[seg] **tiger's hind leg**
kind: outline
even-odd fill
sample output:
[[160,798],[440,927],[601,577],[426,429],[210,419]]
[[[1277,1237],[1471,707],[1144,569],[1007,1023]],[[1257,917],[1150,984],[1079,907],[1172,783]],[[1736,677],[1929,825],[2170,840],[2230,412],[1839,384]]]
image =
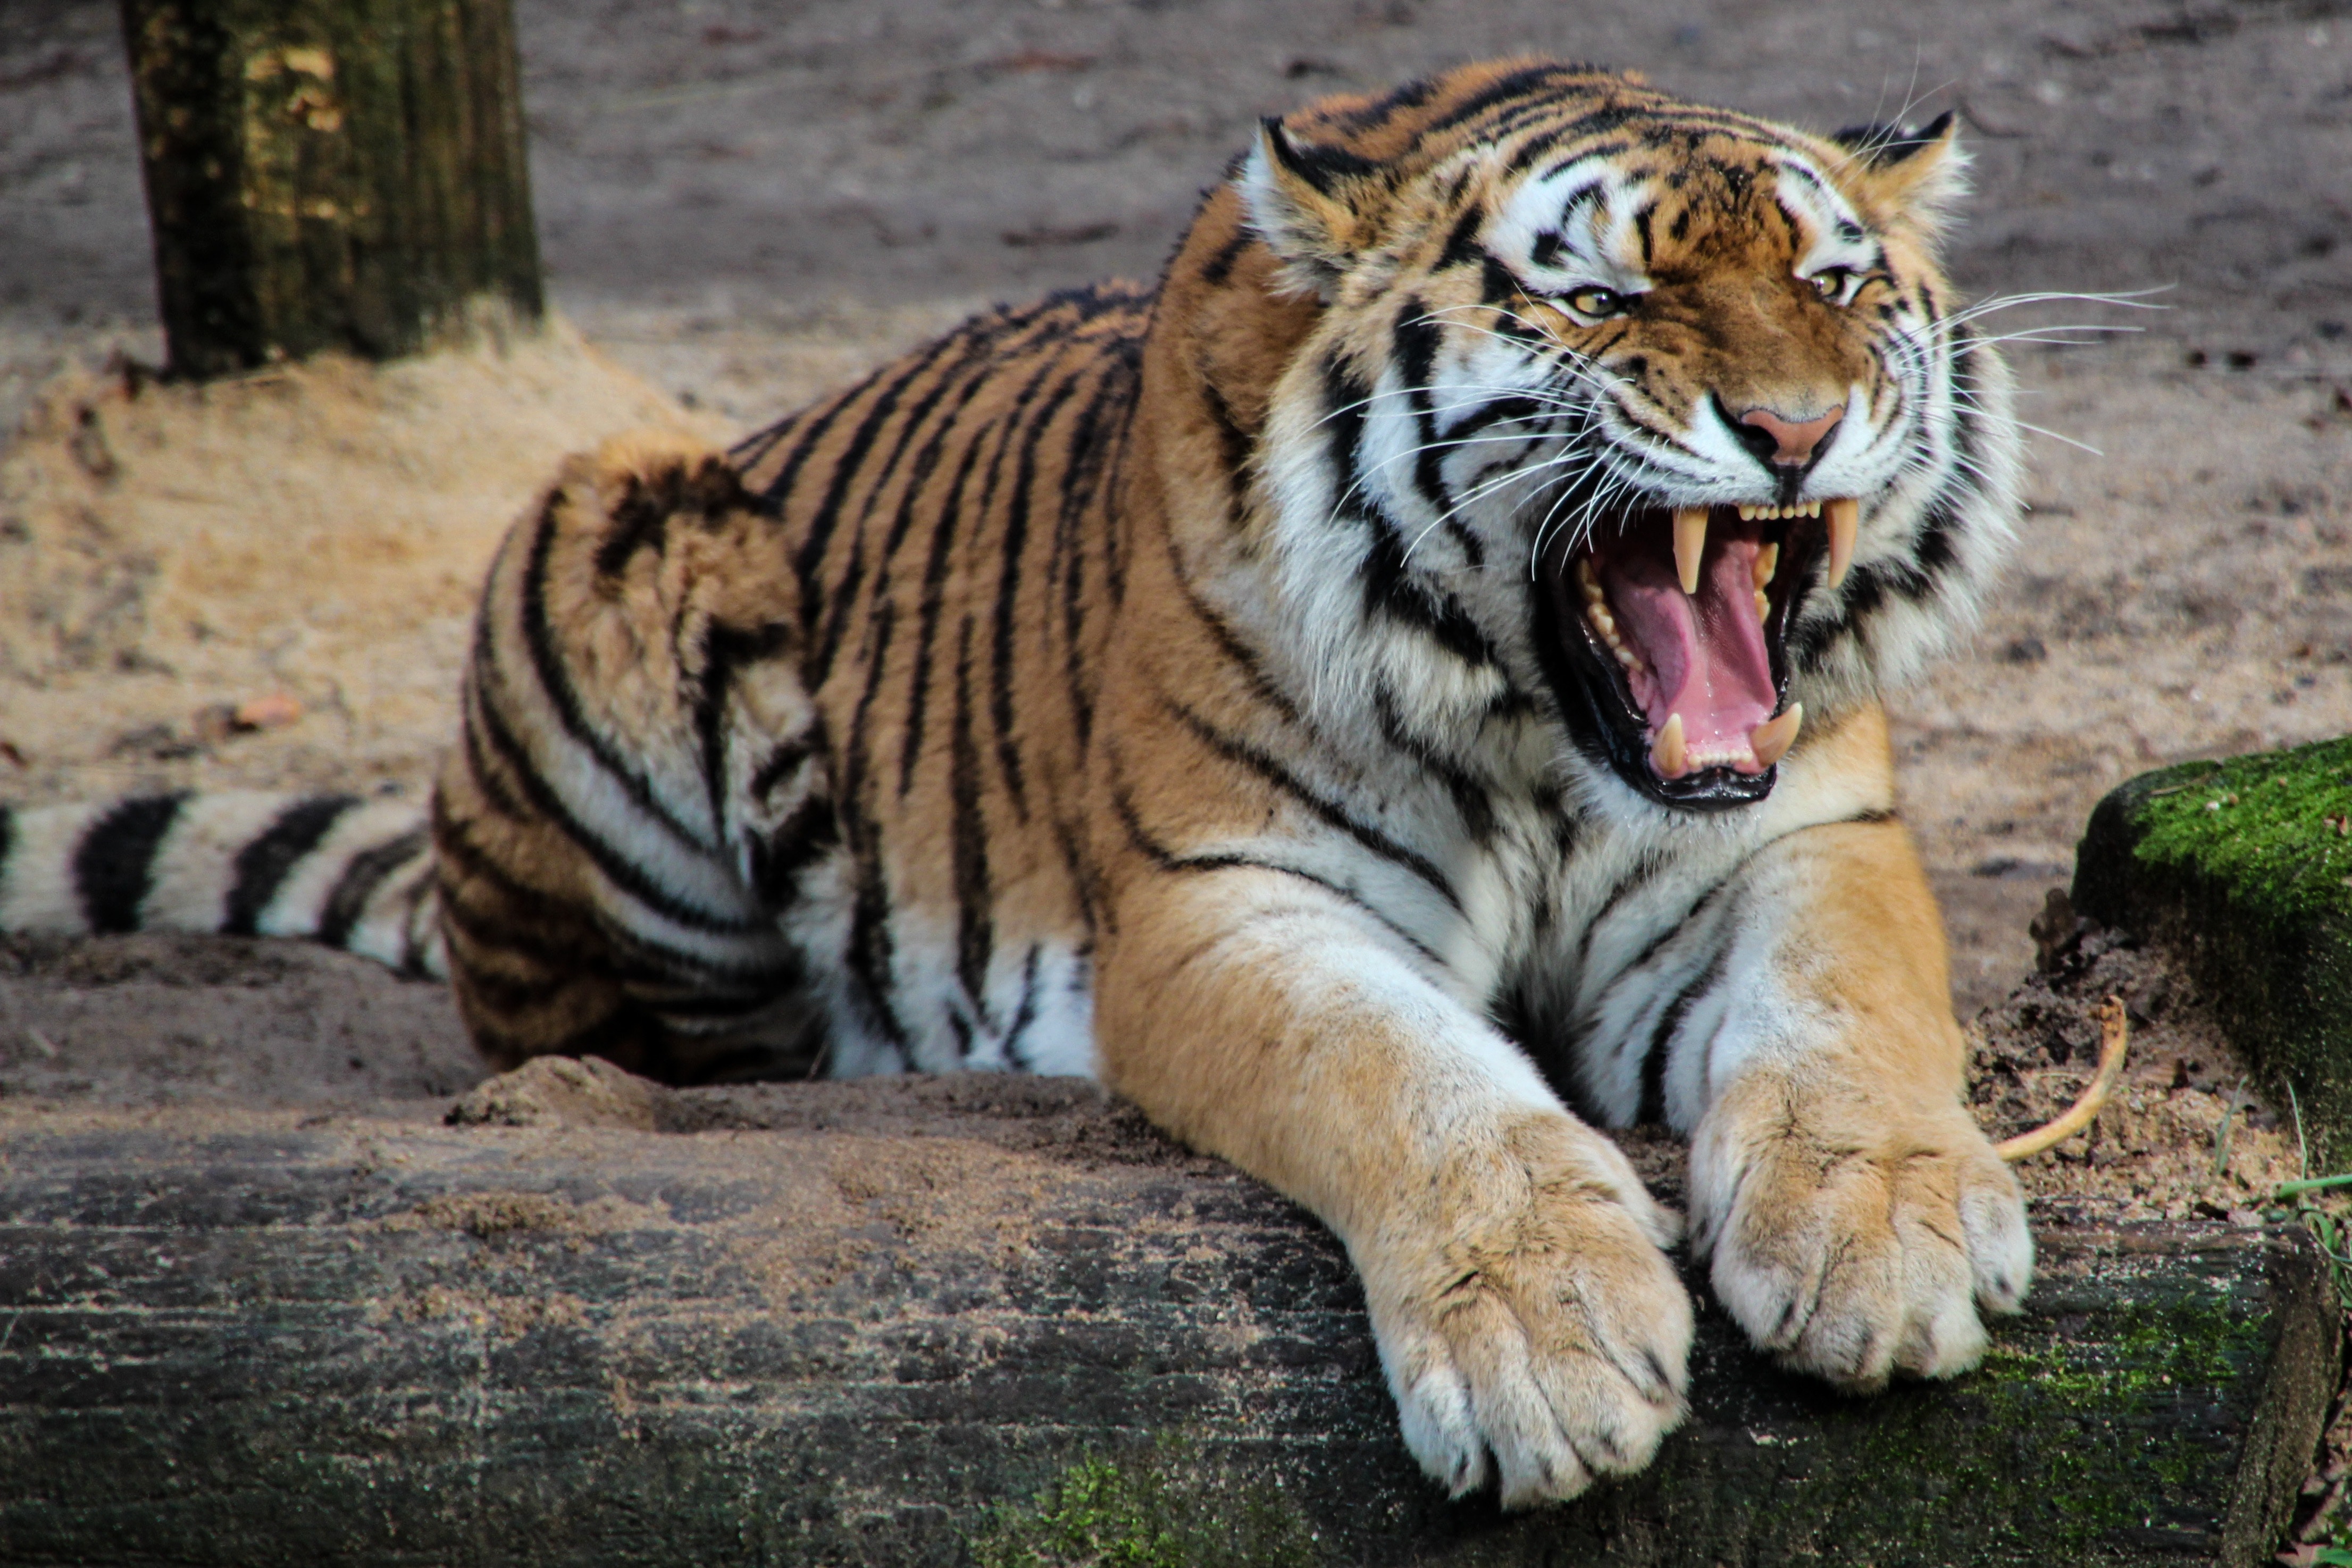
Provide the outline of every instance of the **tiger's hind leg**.
[[511,531],[491,570],[464,686],[462,734],[439,779],[433,825],[448,957],[460,1009],[480,1049],[502,1069],[541,1053],[593,1054],[667,1082],[807,1074],[823,1051],[823,1030],[797,955],[779,927],[798,874],[824,855],[835,831],[817,716],[800,679],[798,589],[767,517],[719,454],[675,436],[639,434],[569,461],[551,492]]

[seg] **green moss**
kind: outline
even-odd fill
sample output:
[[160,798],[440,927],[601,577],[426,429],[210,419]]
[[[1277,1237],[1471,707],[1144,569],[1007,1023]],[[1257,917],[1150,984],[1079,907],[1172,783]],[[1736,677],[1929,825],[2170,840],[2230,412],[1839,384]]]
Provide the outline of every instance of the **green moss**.
[[1028,1506],[999,1511],[971,1548],[982,1568],[1305,1568],[1318,1561],[1310,1533],[1297,1508],[1272,1483],[1244,1481],[1182,1439],[1168,1437],[1122,1461],[1091,1455],[1072,1465]]
[[2200,1440],[2181,1438],[2180,1401],[2206,1402],[2263,1370],[2270,1329],[2233,1310],[2237,1291],[2195,1289],[2097,1315],[2095,1333],[2061,1332],[2046,1320],[2000,1324],[1982,1368],[1942,1390],[1901,1389],[1825,1414],[1799,1466],[1764,1484],[1718,1484],[1711,1490],[1746,1513],[1736,1534],[1784,1542],[1815,1541],[1862,1562],[2107,1562],[2140,1531],[2173,1527],[2169,1503],[2195,1495],[2208,1481],[2217,1456]]
[[2295,1096],[2322,1169],[2352,1157],[2352,838],[2342,826],[2352,815],[2352,737],[2285,751],[2179,767],[2130,780],[2099,803],[2078,853],[2073,903],[2084,915],[2170,948],[2185,960],[2221,1024],[2275,1103]]
[[2157,777],[2139,795],[2137,858],[2197,873],[2238,889],[2249,913],[2290,922],[2321,918],[2352,919],[2352,841],[2336,824],[2352,814],[2352,737],[2293,750],[2192,765]]

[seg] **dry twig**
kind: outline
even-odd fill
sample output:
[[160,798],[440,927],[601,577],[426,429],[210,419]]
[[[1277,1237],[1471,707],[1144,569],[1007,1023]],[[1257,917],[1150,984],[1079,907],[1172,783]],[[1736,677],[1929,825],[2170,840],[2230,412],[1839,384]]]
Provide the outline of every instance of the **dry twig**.
[[2097,1011],[2102,1026],[2101,1055],[2095,1076],[2068,1112],[2038,1128],[2000,1143],[1995,1150],[2005,1161],[2019,1162],[2046,1151],[2089,1124],[2105,1104],[2123,1066],[2128,1045],[2128,1025],[2126,1007],[2119,996],[2109,996]]

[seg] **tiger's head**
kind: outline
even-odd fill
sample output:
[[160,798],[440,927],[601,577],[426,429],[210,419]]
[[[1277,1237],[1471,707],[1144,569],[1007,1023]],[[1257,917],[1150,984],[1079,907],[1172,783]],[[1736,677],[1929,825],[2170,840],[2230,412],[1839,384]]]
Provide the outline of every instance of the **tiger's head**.
[[1265,125],[1179,255],[1167,294],[1213,443],[1240,461],[1249,527],[1272,567],[1286,632],[1312,684],[1411,747],[1459,752],[1506,707],[1548,687],[1591,790],[1628,809],[1727,809],[1764,798],[1802,723],[1906,678],[1969,617],[2007,541],[2016,507],[2016,452],[2005,369],[1955,313],[1935,249],[1965,164],[1949,115],[1920,131],[1879,127],[1825,138],[1679,100],[1594,68],[1516,60],[1467,68],[1375,98],[1336,98]]

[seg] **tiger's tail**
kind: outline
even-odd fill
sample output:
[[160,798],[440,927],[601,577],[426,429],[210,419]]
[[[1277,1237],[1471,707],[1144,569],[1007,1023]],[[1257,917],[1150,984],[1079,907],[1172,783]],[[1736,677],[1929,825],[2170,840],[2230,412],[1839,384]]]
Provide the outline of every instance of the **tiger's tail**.
[[313,938],[418,977],[447,978],[429,831],[423,809],[408,800],[244,791],[184,791],[34,809],[0,807],[0,932],[89,935],[154,931]]

